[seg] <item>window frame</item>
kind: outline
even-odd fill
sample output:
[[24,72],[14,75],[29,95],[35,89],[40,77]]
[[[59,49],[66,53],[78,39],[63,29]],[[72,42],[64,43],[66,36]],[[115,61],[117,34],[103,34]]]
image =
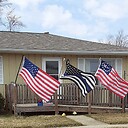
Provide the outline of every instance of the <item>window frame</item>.
[[[44,58],[43,56],[42,61],[42,68],[46,73],[46,61],[58,61],[58,78],[59,78],[60,73],[62,65],[62,61],[61,57],[46,57]],[[60,79],[58,79],[58,80],[59,80]]]
[[[103,58],[101,59],[106,61],[109,60],[114,60],[114,63],[115,67],[113,67],[118,73],[121,77],[123,76],[122,65],[122,58]],[[98,60],[99,58],[83,58],[85,57],[81,58],[78,58],[78,67],[81,71],[80,66],[80,59],[82,60],[84,64],[83,65],[82,69],[84,69],[82,71],[88,72],[84,70],[86,70],[85,66],[86,60],[87,60],[91,59],[89,60],[96,59]],[[120,66],[120,70],[118,66],[120,65]],[[100,64],[100,60],[99,59],[99,64]],[[100,83],[98,85],[102,86],[100,84]],[[120,64],[119,63],[120,61]]]
[[[110,60],[114,60],[115,67],[114,67],[117,72],[119,73],[117,69],[117,65],[118,65],[117,61],[120,59],[121,63],[121,67],[120,71],[121,69],[120,75],[122,78],[122,58],[103,58],[101,59],[106,61],[107,59]],[[84,65],[85,65],[86,61],[86,59],[90,60],[88,59],[92,60],[93,59],[98,59],[100,58],[78,58],[78,69],[80,65],[79,60],[82,59],[83,59]],[[83,68],[85,72],[85,66],[83,67]],[[99,60],[99,61],[100,61],[101,60]]]

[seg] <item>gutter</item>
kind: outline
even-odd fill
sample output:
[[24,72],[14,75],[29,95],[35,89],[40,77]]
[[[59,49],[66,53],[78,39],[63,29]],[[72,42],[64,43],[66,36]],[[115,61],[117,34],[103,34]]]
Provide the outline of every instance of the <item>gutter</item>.
[[49,54],[64,55],[128,55],[128,51],[68,51],[54,50],[35,50],[21,49],[0,49],[0,53],[19,53],[26,54],[24,53],[29,54]]

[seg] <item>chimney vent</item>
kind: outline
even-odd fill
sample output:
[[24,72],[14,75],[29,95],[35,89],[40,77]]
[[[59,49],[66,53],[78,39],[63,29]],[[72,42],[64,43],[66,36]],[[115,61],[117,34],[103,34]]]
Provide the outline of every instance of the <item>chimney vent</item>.
[[49,34],[49,32],[44,32],[44,34]]

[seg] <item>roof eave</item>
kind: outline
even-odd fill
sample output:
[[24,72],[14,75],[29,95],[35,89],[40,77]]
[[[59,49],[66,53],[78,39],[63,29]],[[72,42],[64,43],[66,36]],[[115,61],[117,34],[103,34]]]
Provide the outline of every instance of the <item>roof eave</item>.
[[30,54],[49,54],[54,53],[52,54],[67,55],[128,55],[128,51],[69,51],[55,50],[37,50],[33,49],[35,50],[31,49],[33,50],[23,49],[0,49],[0,53],[18,53],[27,54],[25,53]]

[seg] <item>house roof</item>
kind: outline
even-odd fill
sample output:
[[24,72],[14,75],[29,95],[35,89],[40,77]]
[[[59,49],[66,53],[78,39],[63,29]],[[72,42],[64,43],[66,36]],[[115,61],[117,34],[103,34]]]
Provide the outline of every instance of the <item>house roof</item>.
[[0,52],[13,53],[30,53],[39,54],[37,53],[50,54],[52,53],[57,54],[67,54],[84,55],[88,54],[93,55],[91,54],[98,55],[128,55],[128,48],[124,47],[121,47],[113,45],[100,43],[82,40],[65,37],[60,36],[47,33],[38,33],[20,32],[11,32],[1,31],[0,34]]

